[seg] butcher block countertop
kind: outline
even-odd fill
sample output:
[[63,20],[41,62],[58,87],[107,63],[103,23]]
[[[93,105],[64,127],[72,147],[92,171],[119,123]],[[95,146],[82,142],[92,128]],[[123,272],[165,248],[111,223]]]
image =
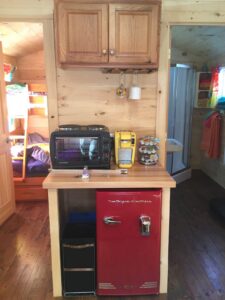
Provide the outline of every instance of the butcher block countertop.
[[176,185],[176,183],[172,177],[161,167],[157,165],[155,166],[144,166],[139,164],[135,164],[131,169],[128,169],[128,174],[121,174],[121,170],[115,167],[109,170],[89,170],[90,177],[87,179],[82,179],[82,170],[51,170],[49,174],[46,178],[43,183],[43,188],[50,189],[74,189],[117,188],[174,188]]

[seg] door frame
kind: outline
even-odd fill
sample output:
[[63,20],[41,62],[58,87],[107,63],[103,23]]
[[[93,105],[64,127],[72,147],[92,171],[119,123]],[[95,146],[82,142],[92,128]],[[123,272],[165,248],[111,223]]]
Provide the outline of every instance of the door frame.
[[[204,3],[205,0],[199,0],[196,2],[191,0],[175,1],[164,0],[162,11],[160,29],[160,46],[159,57],[158,80],[157,101],[156,124],[156,135],[160,140],[159,161],[162,167],[166,169],[166,145],[167,133],[168,113],[170,72],[171,32],[171,26],[176,25],[190,25],[225,26],[225,3],[223,4],[219,1],[212,1]],[[161,226],[161,271],[164,275],[160,280],[160,293],[166,293],[168,284],[168,264],[162,264],[163,261],[168,261],[168,252],[169,238],[163,239],[164,236],[169,237],[169,222],[167,222]],[[169,220],[170,217],[169,202],[163,201],[162,204],[162,211],[167,212],[165,217]]]
[[[162,167],[166,168],[166,147],[167,131],[168,113],[169,93],[170,71],[171,43],[171,27],[174,25],[181,25],[220,26],[225,26],[225,4],[221,4],[221,2],[215,3],[215,1],[208,2],[206,6],[204,0],[200,0],[196,3],[190,0],[176,2],[178,1],[165,1],[162,10],[163,10],[161,19],[160,38],[159,64],[158,73],[158,83],[157,104],[156,127],[156,135],[160,140],[159,161]],[[215,10],[219,12],[215,14]]]
[[1,126],[0,133],[0,162],[1,166],[0,185],[1,185],[0,192],[0,226],[15,212],[15,196],[13,180],[12,167],[11,159],[9,138],[8,123],[8,118],[6,101],[5,92],[5,85],[3,65],[3,59],[2,44],[0,41],[0,68],[1,66],[0,75],[0,128]]
[[46,81],[48,97],[47,101],[48,109],[48,121],[49,133],[55,130],[58,126],[58,108],[56,104],[57,94],[57,87],[56,64],[56,57],[55,53],[54,34],[53,18],[47,18],[43,17],[37,18],[38,17],[29,18],[25,16],[24,17],[16,17],[8,18],[10,17],[3,18],[5,17],[0,17],[0,22],[20,22],[41,23],[43,26],[43,35],[44,57],[45,69]]
[[[46,82],[48,94],[47,102],[48,108],[48,127],[49,135],[53,131],[58,127],[58,108],[56,104],[57,94],[56,68],[55,52],[54,41],[54,35],[53,18],[49,19],[50,18],[41,18],[39,19],[35,17],[33,18],[24,17],[18,18],[8,18],[0,17],[0,22],[20,22],[41,23],[43,26],[43,35],[44,57],[45,72],[46,78]],[[12,176],[12,185],[14,185],[13,178]]]

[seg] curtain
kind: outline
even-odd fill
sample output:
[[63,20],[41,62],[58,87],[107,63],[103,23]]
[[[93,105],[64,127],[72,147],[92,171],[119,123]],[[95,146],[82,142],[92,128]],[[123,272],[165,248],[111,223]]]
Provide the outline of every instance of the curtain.
[[210,91],[211,94],[209,102],[208,107],[212,108],[225,109],[225,67],[217,67],[212,70],[212,78],[211,82]]

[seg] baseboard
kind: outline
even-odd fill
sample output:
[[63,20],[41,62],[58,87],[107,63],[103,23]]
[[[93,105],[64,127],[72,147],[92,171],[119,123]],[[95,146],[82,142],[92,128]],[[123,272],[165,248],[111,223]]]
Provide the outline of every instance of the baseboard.
[[191,178],[192,170],[190,167],[189,169],[187,169],[181,172],[174,175],[173,174],[173,178],[176,182],[178,184],[187,180]]

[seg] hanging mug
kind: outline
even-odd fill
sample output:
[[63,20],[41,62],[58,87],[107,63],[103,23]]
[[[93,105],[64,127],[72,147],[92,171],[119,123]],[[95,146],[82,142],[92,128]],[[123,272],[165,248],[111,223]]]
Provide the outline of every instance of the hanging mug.
[[133,80],[132,85],[129,90],[129,99],[134,100],[140,100],[141,98],[141,89],[138,85],[137,75],[138,76],[136,72],[134,75],[133,73]]

